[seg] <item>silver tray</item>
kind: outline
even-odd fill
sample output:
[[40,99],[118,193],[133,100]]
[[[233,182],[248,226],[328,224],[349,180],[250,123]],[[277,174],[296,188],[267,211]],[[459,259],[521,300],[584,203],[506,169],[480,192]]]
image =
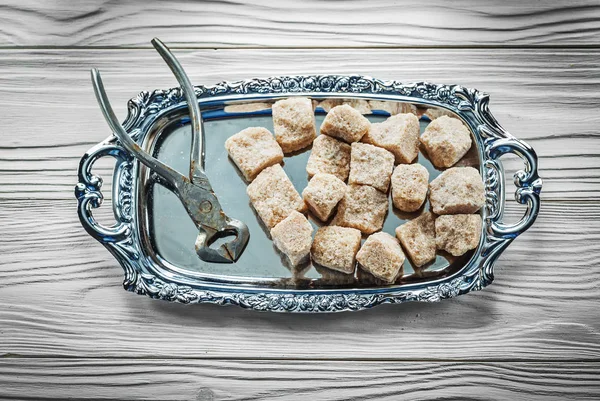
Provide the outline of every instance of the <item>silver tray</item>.
[[[206,137],[206,171],[224,210],[231,216],[243,221],[249,226],[251,237],[245,253],[235,264],[214,264],[201,261],[193,250],[197,230],[175,195],[150,181],[148,169],[133,159],[113,135],[89,150],[81,159],[75,191],[80,221],[89,234],[103,244],[114,256],[125,270],[124,289],[155,298],[184,303],[229,304],[262,311],[329,312],[360,310],[382,304],[412,301],[437,301],[481,289],[493,282],[493,263],[512,240],[531,226],[539,211],[542,182],[537,173],[537,158],[533,149],[504,130],[488,110],[489,96],[476,90],[455,85],[440,85],[424,82],[405,84],[362,76],[319,75],[315,76],[289,76],[220,83],[216,85],[194,87],[202,112]],[[245,184],[222,146],[226,138],[247,126],[264,126],[271,129],[270,104],[281,97],[307,96],[317,101],[328,99],[344,99],[371,106],[370,120],[377,121],[387,118],[386,106],[400,102],[420,115],[422,128],[429,122],[427,115],[449,113],[461,119],[472,131],[474,146],[461,163],[476,166],[484,177],[487,202],[481,213],[484,223],[478,248],[458,259],[440,254],[435,261],[423,268],[414,268],[409,261],[405,261],[405,276],[394,285],[383,285],[367,275],[348,276],[309,264],[290,270],[273,247],[267,233],[249,204]],[[123,125],[142,148],[180,171],[184,171],[189,162],[190,134],[187,106],[179,88],[142,93],[128,102],[128,115]],[[516,201],[527,206],[524,215],[515,225],[502,222],[505,204],[504,173],[499,157],[509,152],[521,156],[525,168],[515,173]],[[116,222],[109,227],[96,222],[92,211],[103,203],[102,179],[92,173],[93,164],[104,155],[115,159],[112,193],[112,205]],[[305,168],[309,150],[285,158],[284,168],[300,193],[307,183]],[[383,230],[392,233],[395,227],[416,214],[401,213],[391,207]],[[432,179],[439,173],[421,153],[418,160],[429,169]],[[317,107],[317,124],[323,119],[323,107]]]

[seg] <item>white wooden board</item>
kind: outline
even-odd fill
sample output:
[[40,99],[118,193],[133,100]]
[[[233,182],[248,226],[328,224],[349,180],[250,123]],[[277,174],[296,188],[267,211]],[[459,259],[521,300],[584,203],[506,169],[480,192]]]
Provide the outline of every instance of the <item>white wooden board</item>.
[[517,46],[598,45],[600,34],[600,4],[593,0],[532,2],[516,0],[488,2],[469,0],[415,2],[406,0],[342,1],[294,0],[210,1],[178,1],[160,2],[137,1],[118,2],[86,0],[73,3],[65,0],[50,2],[7,0],[0,7],[0,46],[96,46],[149,47],[149,39],[155,35],[176,46],[213,48],[220,47],[310,47],[441,46]]
[[[0,399],[59,400],[71,398],[106,399],[216,400],[393,399],[597,399],[600,392],[600,268],[600,131],[600,3],[590,0],[534,2],[431,1],[421,4],[405,1],[207,1],[143,2],[6,0],[0,4]],[[195,83],[211,84],[219,81],[288,74],[315,73],[365,74],[384,79],[462,84],[491,93],[491,109],[505,128],[537,149],[544,184],[542,210],[534,227],[511,245],[497,263],[495,283],[484,291],[435,304],[410,304],[382,307],[358,313],[321,316],[268,314],[213,306],[169,304],[126,292],[121,288],[122,270],[108,252],[85,233],[77,220],[73,193],[79,156],[109,133],[96,105],[89,79],[89,68],[99,66],[118,114],[123,118],[126,101],[140,91],[175,86],[175,80],[148,42],[156,35],[172,46]],[[110,164],[107,160],[96,169],[110,186]],[[516,158],[505,160],[509,174],[522,166]],[[517,219],[523,209],[510,204],[508,218]]]

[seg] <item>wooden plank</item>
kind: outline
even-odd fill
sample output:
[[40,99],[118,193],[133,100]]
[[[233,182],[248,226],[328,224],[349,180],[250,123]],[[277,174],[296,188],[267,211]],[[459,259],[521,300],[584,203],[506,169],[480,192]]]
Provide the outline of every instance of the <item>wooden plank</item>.
[[38,2],[10,0],[0,7],[0,46],[149,46],[149,40],[154,36],[159,36],[168,43],[176,46],[225,47],[256,46],[330,47],[416,46],[597,45],[600,38],[600,6],[597,1],[590,0],[539,2],[510,1],[486,3],[473,0],[456,0],[451,5],[441,0],[434,0],[421,4],[407,1],[378,0],[367,2],[330,2],[311,0],[299,3],[291,0],[270,1],[260,0],[237,2],[218,0],[202,3],[201,7],[191,1],[155,2],[150,6],[144,1],[116,2],[79,1],[76,8],[64,1],[52,2]]
[[[122,270],[104,248],[88,236],[79,225],[72,201],[4,201],[0,205],[0,226],[5,227],[0,249],[0,355],[89,357],[224,358],[270,358],[399,360],[431,359],[536,361],[543,360],[600,360],[600,323],[597,310],[600,273],[596,263],[600,255],[600,204],[580,205],[568,203],[546,203],[535,225],[511,245],[497,263],[495,283],[483,291],[435,304],[411,304],[379,307],[369,311],[322,316],[258,313],[231,307],[171,304],[126,292],[121,288]],[[514,219],[521,211],[510,207],[508,217]]]
[[0,397],[24,400],[80,399],[177,400],[311,400],[396,400],[400,399],[421,400],[441,399],[532,400],[594,400],[600,391],[600,363],[462,363],[406,362],[399,364],[375,362],[214,360],[133,359],[129,360],[84,359],[0,359]]
[[[597,200],[600,189],[600,144],[598,136],[600,97],[600,51],[596,50],[442,50],[371,50],[363,52],[365,58],[357,59],[355,50],[256,50],[196,51],[179,50],[178,55],[195,82],[210,83],[260,76],[307,73],[361,73],[386,79],[423,80],[461,84],[482,89],[492,94],[491,108],[498,119],[509,131],[531,144],[540,156],[541,175],[546,179],[543,194],[544,200]],[[88,69],[97,65],[105,74],[105,81],[117,112],[123,117],[126,101],[140,90],[173,86],[175,81],[156,53],[148,50],[54,50],[50,51],[0,51],[0,111],[11,118],[3,120],[3,135],[0,147],[0,198],[71,199],[75,172],[80,156],[109,133],[98,109],[89,82]],[[513,159],[506,162],[509,181],[514,170],[521,167],[521,162]],[[110,170],[108,162],[98,171],[108,179]],[[301,71],[296,61],[299,57],[303,60]]]

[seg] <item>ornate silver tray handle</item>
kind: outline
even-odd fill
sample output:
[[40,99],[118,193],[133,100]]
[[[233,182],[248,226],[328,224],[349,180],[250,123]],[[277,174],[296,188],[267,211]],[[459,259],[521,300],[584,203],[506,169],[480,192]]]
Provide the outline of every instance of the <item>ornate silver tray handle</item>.
[[[157,217],[148,198],[148,172],[140,166],[113,135],[87,152],[81,159],[75,191],[80,221],[88,233],[104,245],[117,259],[125,271],[124,286],[127,290],[165,300],[192,303],[230,304],[263,311],[328,312],[358,310],[386,303],[398,303],[408,301],[437,301],[481,289],[492,282],[494,262],[511,241],[533,224],[539,211],[542,182],[537,171],[537,157],[533,149],[504,130],[488,110],[489,96],[476,90],[456,85],[438,85],[425,82],[406,84],[363,76],[318,75],[314,76],[287,76],[222,83],[212,86],[195,86],[195,93],[206,121],[269,115],[269,109],[242,113],[227,113],[227,106],[239,104],[269,103],[279,98],[300,95],[315,99],[336,98],[405,103],[424,108],[438,108],[455,114],[469,127],[472,133],[486,190],[486,206],[481,212],[484,222],[480,245],[461,266],[444,274],[388,286],[357,286],[353,285],[293,287],[269,275],[252,277],[228,274],[228,269],[221,274],[211,267],[204,272],[201,267],[192,269],[169,262],[155,250],[151,220]],[[179,88],[141,93],[128,103],[128,115],[123,126],[132,139],[149,151],[158,152],[159,128],[175,122],[184,126],[186,102]],[[522,158],[524,167],[515,173],[516,201],[527,206],[523,217],[514,225],[502,221],[505,204],[504,171],[499,158],[508,152]],[[103,226],[94,219],[93,210],[101,205],[103,198],[101,178],[92,174],[92,167],[98,159],[109,155],[115,159],[112,195],[115,223],[111,226]],[[230,266],[251,264],[253,269],[268,268],[255,258],[251,259],[254,236],[248,245],[249,256]],[[213,180],[216,192],[220,192],[219,183]],[[267,248],[256,252],[275,252]]]

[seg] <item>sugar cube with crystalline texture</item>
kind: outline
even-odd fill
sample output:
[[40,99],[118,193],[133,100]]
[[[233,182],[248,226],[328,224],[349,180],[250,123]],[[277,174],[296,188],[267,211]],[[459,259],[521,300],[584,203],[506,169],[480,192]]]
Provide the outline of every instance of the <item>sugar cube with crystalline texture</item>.
[[400,164],[395,168],[391,178],[392,192],[392,200],[395,207],[404,212],[413,212],[418,210],[424,203],[427,195],[428,187],[429,173],[425,167],[419,164]]
[[247,193],[254,208],[264,223],[266,227],[271,228],[290,215],[294,210],[300,212],[306,211],[306,206],[303,199],[296,190],[283,169],[279,164],[264,169],[247,188]]
[[471,167],[455,167],[447,170],[442,173],[430,183],[429,188],[430,189],[429,198],[433,212],[439,215],[452,214],[470,214],[479,210],[485,203],[485,190],[482,178],[478,171]]
[[418,217],[403,224],[396,228],[395,232],[398,239],[414,265],[419,267],[431,261],[435,260],[436,256],[435,221],[435,216],[430,212],[425,212]]
[[346,105],[350,106],[358,111],[362,114],[371,114],[371,110],[369,101],[362,99],[346,99],[334,98],[330,98],[322,101],[317,104],[326,112],[329,112],[332,108],[341,105]]
[[426,150],[428,156],[434,165],[439,168],[450,167],[459,161],[467,152],[471,146],[472,142],[470,133],[468,129],[459,119],[446,116],[441,116],[432,121],[426,128],[423,134],[421,135],[420,140]]
[[389,185],[391,176],[394,166],[394,155],[386,150],[369,144],[356,142],[351,145],[351,153],[350,172],[348,182],[352,184],[369,185],[383,192],[387,192]]
[[360,231],[356,229],[336,226],[325,226],[318,229],[314,238],[311,250],[311,257],[318,264],[328,268],[349,274],[354,272],[355,268],[355,258],[361,242],[361,235]]
[[371,114],[372,112],[368,101],[363,99],[345,99],[342,104],[344,104],[348,105],[352,107],[358,111],[363,115],[367,114]]
[[417,108],[413,104],[400,102],[390,101],[370,100],[369,105],[371,110],[375,111],[375,110],[388,112],[391,116],[398,114],[404,113],[408,113],[417,114]]
[[247,113],[259,111],[264,111],[269,110],[273,107],[271,103],[263,102],[254,102],[250,103],[234,104],[226,105],[223,110],[227,113]]
[[454,256],[460,256],[464,254],[468,251],[474,249],[478,246],[481,234],[482,226],[482,220],[480,215],[476,214],[459,214],[455,215],[447,215],[439,216],[435,222],[436,243],[438,249],[447,251]]
[[293,97],[275,102],[272,107],[272,114],[275,137],[284,152],[288,153],[300,150],[310,145],[316,136],[316,128],[314,110],[310,99],[302,97]]
[[411,112],[406,114],[397,114],[380,123],[373,123],[368,133],[362,138],[362,142],[369,143],[386,149],[394,154],[396,163],[411,163],[418,155],[419,138],[420,128],[418,118]]
[[381,230],[383,226],[384,221],[388,208],[388,198],[386,194],[368,185],[348,185],[345,196],[339,203],[337,213],[331,224],[359,229],[362,233],[369,234]]
[[454,118],[456,118],[456,114],[446,109],[437,107],[433,107],[431,108],[427,108],[423,114],[430,118],[430,120],[434,120],[442,116],[446,116]]
[[[356,281],[361,284],[367,286],[382,286],[389,285],[390,283],[375,276],[368,272],[363,268],[359,267],[356,272]],[[402,277],[404,273],[403,264],[395,281],[393,282],[397,283],[402,280]]]
[[393,283],[398,276],[402,268],[405,258],[405,256],[396,238],[387,233],[379,232],[369,236],[356,255],[356,259],[362,268],[369,272],[376,277],[381,279],[389,283]]
[[273,227],[270,232],[274,244],[288,259],[292,266],[296,266],[304,261],[308,260],[312,243],[312,239],[313,227],[302,213],[293,210],[290,215]]
[[318,173],[310,180],[306,188],[303,190],[302,195],[309,209],[322,221],[327,221],[332,214],[339,201],[344,197],[346,189],[346,184],[334,175],[323,173]]
[[357,142],[369,131],[371,124],[360,112],[348,105],[341,105],[332,108],[323,121],[320,128],[321,133],[340,139],[348,143]]
[[244,176],[247,181],[251,181],[265,168],[282,162],[284,154],[281,148],[270,131],[262,127],[249,127],[228,138],[225,143],[225,147],[230,157]]
[[350,158],[351,148],[348,144],[326,135],[320,135],[314,140],[311,153],[308,160],[306,168],[308,175],[311,177],[318,173],[327,173],[335,175],[342,181],[346,181],[348,177],[350,168]]

